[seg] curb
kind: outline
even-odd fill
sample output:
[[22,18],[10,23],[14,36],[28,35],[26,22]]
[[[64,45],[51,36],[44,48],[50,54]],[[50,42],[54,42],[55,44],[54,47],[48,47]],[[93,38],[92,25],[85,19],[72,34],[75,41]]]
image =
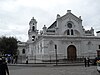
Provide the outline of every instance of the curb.
[[23,67],[21,66],[26,67],[54,67],[67,66],[84,66],[84,64],[83,63],[79,64],[78,63],[76,64],[56,64],[58,65],[54,64],[8,64],[8,66],[18,66]]

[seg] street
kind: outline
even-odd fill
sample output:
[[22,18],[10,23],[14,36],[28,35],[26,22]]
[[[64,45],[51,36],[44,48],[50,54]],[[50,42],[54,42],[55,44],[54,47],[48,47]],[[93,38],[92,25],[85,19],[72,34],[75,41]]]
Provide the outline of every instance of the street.
[[96,66],[85,67],[83,66],[63,66],[49,67],[32,67],[18,66],[9,66],[10,74],[11,75],[100,75],[97,71],[96,68]]

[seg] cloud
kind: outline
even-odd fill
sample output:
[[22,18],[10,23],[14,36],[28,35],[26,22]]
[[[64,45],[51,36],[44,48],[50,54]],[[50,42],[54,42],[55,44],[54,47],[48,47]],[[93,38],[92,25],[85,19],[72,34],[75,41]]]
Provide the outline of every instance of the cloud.
[[95,0],[97,1],[91,0],[86,0],[88,1],[80,0],[74,0],[76,1],[70,0],[35,0],[37,1],[31,0],[0,0],[0,35],[15,36],[20,40],[25,41],[28,39],[28,36],[29,22],[33,16],[37,21],[38,22],[37,27],[40,31],[42,29],[43,25],[47,25],[47,27],[51,25],[56,19],[56,15],[59,14],[62,16],[66,14],[67,10],[72,10],[72,13],[76,15],[77,16],[82,16],[83,24],[84,28],[89,29],[92,27],[97,31],[98,30],[100,30],[100,25],[99,27],[100,22],[99,19],[100,21],[100,14],[99,16],[100,8],[99,6],[100,0]]

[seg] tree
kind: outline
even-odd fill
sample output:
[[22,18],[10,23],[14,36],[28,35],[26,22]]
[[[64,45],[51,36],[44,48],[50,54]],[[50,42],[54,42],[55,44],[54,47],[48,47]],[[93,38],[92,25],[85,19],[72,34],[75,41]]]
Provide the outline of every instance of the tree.
[[17,47],[18,49],[17,43],[17,39],[13,37],[6,37],[4,36],[0,38],[0,52],[3,54],[11,54],[12,56],[17,54]]

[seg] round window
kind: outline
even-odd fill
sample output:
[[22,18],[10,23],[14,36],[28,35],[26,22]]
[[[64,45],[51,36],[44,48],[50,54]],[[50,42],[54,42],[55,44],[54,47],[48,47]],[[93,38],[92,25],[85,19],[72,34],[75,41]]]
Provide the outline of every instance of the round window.
[[67,24],[68,28],[72,28],[72,24],[70,23]]

